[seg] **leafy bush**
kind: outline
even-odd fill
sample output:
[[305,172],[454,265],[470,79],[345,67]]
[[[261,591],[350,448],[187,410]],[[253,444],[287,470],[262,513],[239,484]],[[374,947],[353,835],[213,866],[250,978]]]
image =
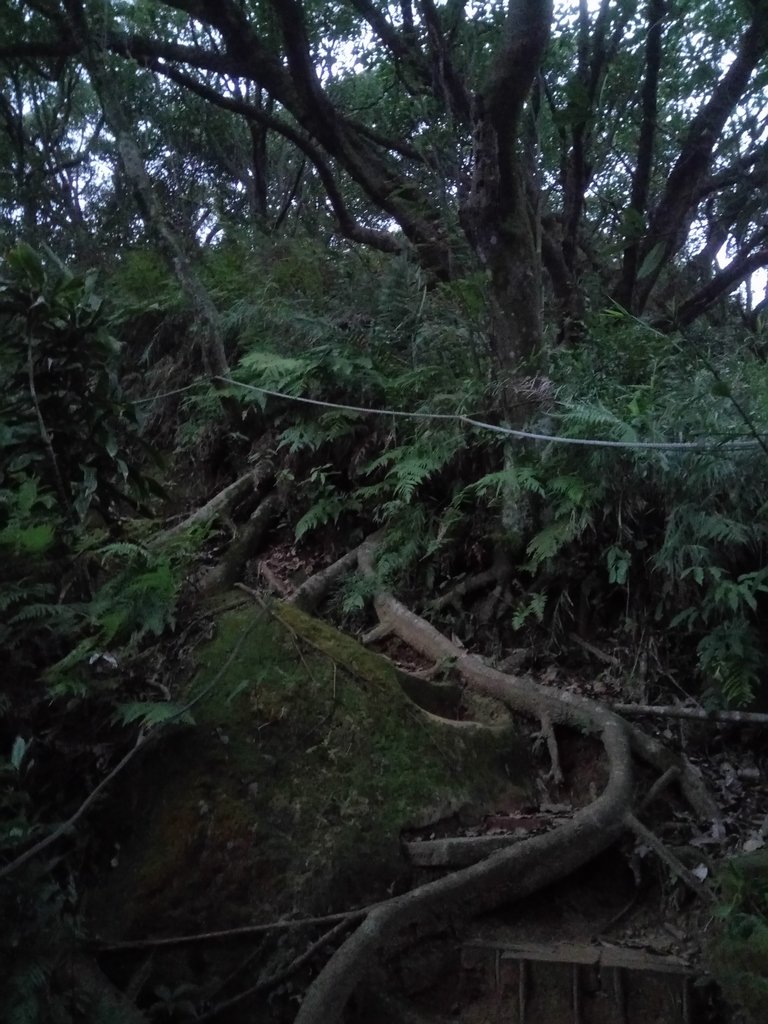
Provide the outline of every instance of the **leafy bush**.
[[[131,694],[119,691],[115,651],[134,649],[145,635],[157,635],[174,623],[181,556],[115,540],[123,514],[159,489],[137,463],[137,421],[118,384],[120,346],[111,332],[118,318],[108,313],[91,274],[75,277],[51,259],[47,264],[27,246],[18,246],[0,266],[0,561],[0,643],[6,653],[0,707],[0,855],[11,860],[84,798],[80,787],[92,774],[83,770],[89,752],[105,741],[110,722],[160,717],[151,706],[120,719],[120,708]],[[0,907],[5,927],[1,942],[0,1017],[10,1021],[75,1020],[78,1013],[67,993],[57,989],[57,970],[78,941],[76,874],[66,856],[32,862],[0,884]],[[99,721],[99,736],[89,733],[94,721]]]

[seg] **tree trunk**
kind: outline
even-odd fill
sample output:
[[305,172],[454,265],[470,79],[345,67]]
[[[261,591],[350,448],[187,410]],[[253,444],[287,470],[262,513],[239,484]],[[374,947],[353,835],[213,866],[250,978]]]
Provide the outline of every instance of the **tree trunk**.
[[491,342],[502,376],[511,377],[541,349],[541,269],[535,215],[527,199],[523,160],[515,153],[504,183],[500,172],[498,135],[492,121],[478,98],[474,132],[474,173],[471,191],[461,210],[462,226],[487,276],[489,289]]

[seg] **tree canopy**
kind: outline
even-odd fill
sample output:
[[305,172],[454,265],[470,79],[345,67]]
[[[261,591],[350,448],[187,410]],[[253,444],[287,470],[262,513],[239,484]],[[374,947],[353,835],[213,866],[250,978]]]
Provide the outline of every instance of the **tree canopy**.
[[[190,245],[214,244],[235,227],[278,233],[292,218],[340,243],[358,243],[388,252],[410,251],[433,281],[462,277],[476,267],[487,277],[494,345],[504,371],[515,371],[547,342],[578,339],[587,301],[615,302],[633,314],[649,316],[666,328],[690,325],[768,262],[761,203],[766,181],[765,96],[768,17],[761,3],[610,2],[553,6],[544,0],[487,3],[259,2],[144,3],[9,3],[4,18],[2,115],[8,167],[2,206],[7,233],[20,222],[43,238],[69,224],[69,242],[87,253],[88,235],[136,231],[123,202],[126,186],[113,145],[115,115],[131,126],[171,219]],[[104,88],[120,98],[105,122]]]

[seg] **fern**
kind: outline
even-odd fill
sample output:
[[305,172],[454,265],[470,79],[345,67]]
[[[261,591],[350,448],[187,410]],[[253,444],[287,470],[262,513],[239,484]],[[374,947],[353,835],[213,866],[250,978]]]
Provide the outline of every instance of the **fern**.
[[115,713],[115,720],[123,725],[139,723],[144,727],[156,726],[171,721],[175,721],[182,724],[194,724],[194,719],[190,711],[183,705],[168,701],[162,702],[134,702],[118,704]]
[[515,611],[512,617],[512,628],[519,631],[531,618],[540,624],[543,620],[547,602],[547,596],[542,593],[534,593]]
[[726,704],[738,706],[746,704],[751,700],[760,677],[760,668],[763,660],[754,630],[743,619],[731,618],[719,623],[706,634],[698,644],[697,652],[700,666],[705,679],[715,694],[722,694]]
[[11,582],[3,583],[0,587],[0,612],[4,612],[16,605],[37,601],[43,598],[52,596],[55,590],[52,584],[40,582],[35,583],[23,581],[19,582]]
[[390,449],[369,463],[363,470],[363,475],[371,475],[381,468],[387,468],[386,481],[394,498],[409,504],[414,498],[418,490],[432,477],[445,468],[460,447],[460,439],[455,436],[441,436],[426,431],[414,444]]
[[322,446],[354,434],[359,427],[360,415],[352,412],[335,412],[322,414],[317,420],[293,425],[284,429],[281,434],[278,447],[282,448],[287,447],[291,454],[304,450],[313,452]]
[[572,512],[567,517],[559,519],[540,530],[528,543],[526,550],[530,558],[529,568],[536,569],[544,562],[555,557],[570,543],[584,532],[591,523],[591,517],[587,511],[580,513]]
[[343,512],[354,509],[355,503],[344,499],[340,494],[328,494],[316,501],[298,521],[295,527],[295,536],[297,541],[308,533],[331,522],[336,523]]

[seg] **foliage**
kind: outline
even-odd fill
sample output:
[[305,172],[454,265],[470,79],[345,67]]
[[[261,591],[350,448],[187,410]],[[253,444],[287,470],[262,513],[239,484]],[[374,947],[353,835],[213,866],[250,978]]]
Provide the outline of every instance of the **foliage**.
[[[434,580],[434,560],[449,552],[473,519],[491,522],[511,500],[531,509],[518,572],[529,580],[510,622],[515,630],[556,621],[561,632],[592,623],[638,635],[647,628],[694,648],[706,701],[746,705],[758,689],[768,654],[758,625],[768,582],[764,509],[768,500],[762,467],[766,457],[753,435],[762,431],[768,409],[768,375],[746,347],[704,335],[696,342],[664,337],[614,310],[593,319],[590,347],[561,353],[551,366],[555,399],[531,425],[541,433],[626,443],[627,449],[518,443],[511,461],[496,436],[426,419],[386,421],[349,411],[317,409],[271,398],[258,400],[264,416],[278,430],[278,450],[288,454],[287,478],[302,500],[294,508],[296,536],[361,516],[389,528],[381,577],[430,588]],[[391,358],[395,340],[382,336],[370,359],[360,360],[354,338],[338,338],[332,350],[311,333],[294,339],[286,356],[247,346],[237,375],[254,386],[326,401],[460,414],[482,408],[483,390],[458,376],[463,367],[425,363],[412,375]],[[699,437],[702,451],[633,449],[637,440],[673,440]],[[345,608],[359,608],[371,586],[357,581],[346,594]],[[431,400],[422,404],[413,380],[420,376],[432,386]],[[440,307],[423,306],[421,320],[440,315]],[[747,440],[746,449],[727,447]]]
[[119,345],[111,331],[115,320],[107,314],[93,272],[78,278],[52,260],[49,268],[31,248],[22,244],[9,252],[0,269],[0,403],[0,428],[3,445],[2,478],[34,475],[44,489],[56,494],[61,514],[82,523],[91,509],[108,519],[133,492],[143,496],[152,490],[152,479],[140,473],[125,457],[125,435],[137,426],[132,407],[122,399],[116,373]]
[[[184,557],[183,551],[153,551],[135,542],[116,540],[125,511],[159,490],[136,459],[151,450],[138,439],[138,423],[118,384],[120,346],[112,334],[120,317],[107,311],[92,274],[76,276],[23,244],[9,253],[0,270],[0,440],[0,555],[4,568],[0,584],[0,642],[6,652],[0,710],[0,778],[0,847],[9,860],[48,830],[82,794],[91,774],[84,761],[70,761],[69,749],[95,751],[115,729],[103,727],[114,712],[121,723],[162,721],[169,717],[165,702],[127,701],[114,669],[148,636],[157,636],[173,625]],[[4,928],[0,1004],[3,1019],[21,1021],[74,1020],[76,1009],[58,988],[57,972],[78,940],[78,895],[74,869],[66,856],[34,864],[0,885]],[[88,727],[101,719],[102,727],[88,736]]]
[[730,1001],[748,1014],[748,1019],[756,1024],[764,1019],[768,1008],[768,973],[766,967],[768,952],[768,876],[765,851],[735,858],[720,874],[721,897],[716,916],[719,922],[708,952],[712,971]]

